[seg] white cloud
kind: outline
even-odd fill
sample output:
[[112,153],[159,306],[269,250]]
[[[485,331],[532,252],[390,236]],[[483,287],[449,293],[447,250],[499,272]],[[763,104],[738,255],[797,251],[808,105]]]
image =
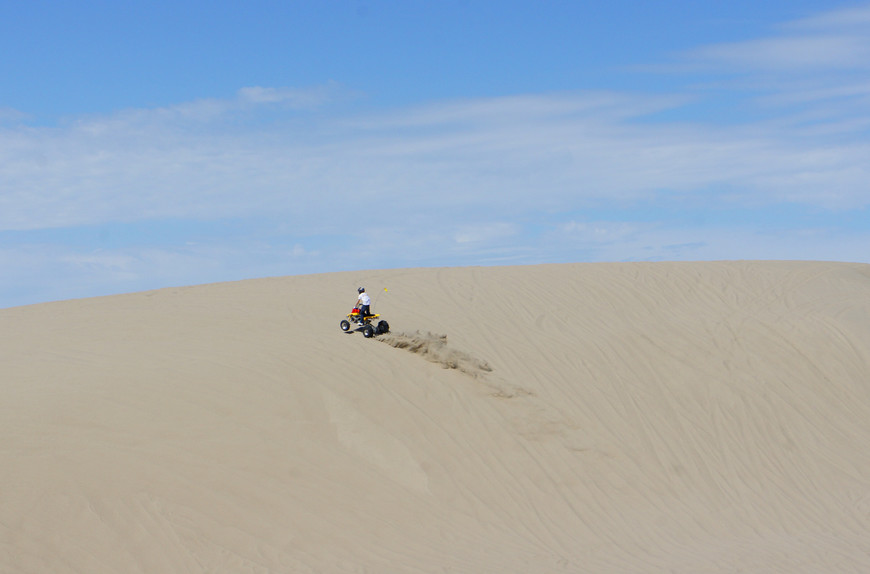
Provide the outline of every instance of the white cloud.
[[[362,198],[387,217],[407,220],[422,211],[488,213],[496,219],[534,210],[571,211],[592,200],[629,201],[655,197],[666,192],[696,195],[719,189],[757,204],[790,200],[835,209],[870,203],[865,183],[870,175],[870,143],[819,137],[817,130],[805,136],[799,127],[773,123],[749,127],[688,125],[634,121],[639,109],[661,109],[662,97],[615,96],[608,107],[602,94],[579,93],[485,100],[397,111],[393,120],[365,127],[368,121],[322,120],[320,124],[239,125],[221,120],[222,102],[190,104],[204,119],[213,110],[215,119],[191,126],[183,121],[169,121],[163,111],[132,111],[105,118],[85,118],[57,128],[12,127],[0,133],[0,229],[35,229],[167,218],[284,217],[292,227],[313,232],[348,225],[353,219],[353,206]],[[406,129],[413,117],[423,117],[434,129]],[[170,108],[191,113],[186,105]]]
[[736,43],[707,46],[693,51],[690,56],[696,61],[744,73],[748,71],[783,72],[829,71],[835,69],[870,68],[870,37],[862,35],[848,36],[828,34],[761,39]]
[[830,11],[787,23],[782,27],[787,30],[808,31],[820,30],[825,31],[833,30],[866,32],[870,27],[870,6],[858,6]]
[[336,84],[329,85],[308,89],[262,87],[257,86],[243,88],[238,91],[239,101],[250,104],[280,104],[297,109],[312,109],[323,105],[336,98],[341,90]]
[[833,72],[847,70],[870,70],[870,7],[855,8],[833,11],[788,23],[780,27],[781,32],[768,37],[736,42],[702,46],[687,53],[687,60],[712,70],[745,73],[756,72],[788,74],[817,73],[829,74]]
[[28,119],[28,115],[23,112],[12,108],[0,106],[0,124],[9,123],[17,123],[22,122]]
[[597,122],[618,121],[646,115],[677,107],[688,102],[690,98],[683,95],[647,95],[641,96],[625,93],[601,91],[586,91],[572,93],[534,94],[441,102],[364,117],[358,117],[346,122],[349,126],[365,130],[405,130],[426,128],[438,130],[509,123],[518,125],[548,121],[560,121],[566,118],[594,118]]

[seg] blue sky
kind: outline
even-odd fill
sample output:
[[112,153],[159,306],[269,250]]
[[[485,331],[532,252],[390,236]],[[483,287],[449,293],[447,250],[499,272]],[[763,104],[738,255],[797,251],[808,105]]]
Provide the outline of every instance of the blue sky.
[[558,2],[450,0],[283,2],[34,2],[0,3],[0,168],[0,307],[173,286],[268,276],[399,267],[519,264],[552,262],[761,259],[870,260],[870,3],[808,0],[705,2]]

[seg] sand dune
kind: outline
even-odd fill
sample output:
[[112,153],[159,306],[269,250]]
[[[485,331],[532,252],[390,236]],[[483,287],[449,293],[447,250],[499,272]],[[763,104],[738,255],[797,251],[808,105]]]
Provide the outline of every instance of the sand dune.
[[[0,310],[3,400],[0,405],[0,573],[458,572],[467,573],[626,572],[870,572],[870,265],[806,262],[592,264],[354,272],[217,284]],[[367,286],[393,333],[375,340],[337,328],[361,284]]]

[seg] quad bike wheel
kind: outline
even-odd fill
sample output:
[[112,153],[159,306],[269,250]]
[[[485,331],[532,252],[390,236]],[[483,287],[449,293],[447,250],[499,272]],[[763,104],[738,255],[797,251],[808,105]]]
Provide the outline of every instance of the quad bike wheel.
[[363,329],[363,334],[365,338],[372,338],[374,335],[374,329],[375,328],[370,325],[366,325]]
[[377,330],[377,334],[384,334],[389,332],[389,325],[386,320],[382,320],[378,322],[376,330]]
[[350,329],[350,325],[349,321],[343,319],[340,323],[340,327],[342,331],[346,332]]

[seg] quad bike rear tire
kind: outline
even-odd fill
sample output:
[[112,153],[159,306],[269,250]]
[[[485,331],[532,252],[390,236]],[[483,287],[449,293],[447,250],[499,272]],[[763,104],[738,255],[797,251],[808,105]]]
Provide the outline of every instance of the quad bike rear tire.
[[387,321],[383,320],[382,320],[378,322],[376,330],[377,330],[377,334],[384,334],[389,332],[389,325]]
[[370,325],[366,325],[363,329],[363,336],[366,338],[372,338],[374,335],[374,329],[375,328]]

